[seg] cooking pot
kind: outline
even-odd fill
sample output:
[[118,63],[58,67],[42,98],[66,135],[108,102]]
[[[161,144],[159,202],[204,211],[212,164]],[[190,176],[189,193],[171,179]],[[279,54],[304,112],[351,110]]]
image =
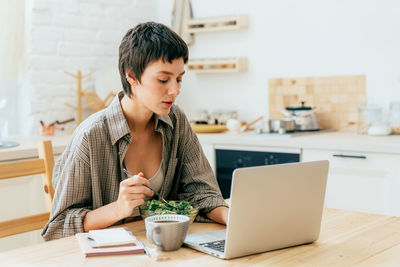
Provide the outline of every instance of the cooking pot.
[[281,134],[289,132],[294,132],[296,128],[296,125],[294,120],[292,119],[272,119],[274,120],[269,120],[269,126],[270,132],[275,133],[279,133]]
[[317,119],[315,115],[315,112],[319,110],[318,108],[314,108],[307,106],[305,106],[305,102],[301,102],[301,106],[297,107],[287,107],[281,112],[288,118],[286,119],[291,119],[295,121],[296,129],[298,131],[314,131],[319,130],[319,127]]

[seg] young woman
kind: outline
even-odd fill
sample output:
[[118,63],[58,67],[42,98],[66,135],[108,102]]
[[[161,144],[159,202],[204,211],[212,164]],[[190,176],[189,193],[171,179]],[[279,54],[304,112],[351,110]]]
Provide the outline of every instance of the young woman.
[[[134,220],[139,216],[138,207],[154,194],[145,184],[168,200],[185,200],[198,205],[200,210],[197,221],[214,221],[225,225],[227,221],[228,209],[222,197],[215,177],[197,139],[184,113],[173,103],[180,92],[182,78],[185,72],[184,65],[188,59],[188,48],[179,36],[164,25],[152,22],[137,25],[126,33],[122,41],[119,50],[119,68],[124,92],[119,93],[109,107],[91,116],[79,125],[73,135],[69,144],[55,165],[53,180],[55,192],[50,218],[42,233],[45,240],[49,240],[69,236],[77,233],[124,223],[127,219]],[[123,170],[125,168],[135,175],[128,177]]]

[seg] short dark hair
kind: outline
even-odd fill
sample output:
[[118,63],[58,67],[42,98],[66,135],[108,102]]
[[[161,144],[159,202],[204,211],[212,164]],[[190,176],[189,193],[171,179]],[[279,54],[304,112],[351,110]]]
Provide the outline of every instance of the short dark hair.
[[129,96],[131,96],[132,92],[129,84],[126,78],[126,70],[133,75],[141,83],[141,77],[146,67],[151,63],[160,59],[167,61],[170,63],[175,59],[183,58],[185,65],[188,60],[188,48],[185,42],[173,31],[166,26],[162,24],[154,22],[145,22],[147,23],[142,23],[129,30],[122,39],[119,49],[119,69],[124,92]]

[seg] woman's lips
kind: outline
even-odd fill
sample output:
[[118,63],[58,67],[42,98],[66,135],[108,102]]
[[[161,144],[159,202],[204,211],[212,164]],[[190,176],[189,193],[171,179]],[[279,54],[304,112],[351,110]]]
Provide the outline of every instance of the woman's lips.
[[168,106],[168,107],[172,106],[173,102],[174,101],[163,101],[162,103]]

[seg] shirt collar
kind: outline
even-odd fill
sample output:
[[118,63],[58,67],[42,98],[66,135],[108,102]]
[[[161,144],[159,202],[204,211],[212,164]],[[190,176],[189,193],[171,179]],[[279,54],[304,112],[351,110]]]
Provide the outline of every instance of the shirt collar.
[[[109,130],[112,144],[114,145],[119,140],[125,136],[128,136],[128,138],[131,138],[131,133],[127,122],[123,113],[120,101],[124,95],[123,91],[118,93],[109,106],[106,111],[107,123]],[[174,126],[171,119],[169,115],[163,115],[155,114],[155,129],[160,130],[164,127],[158,122],[161,121],[167,125],[169,125],[173,130]]]
[[161,121],[168,125],[173,129],[174,127],[171,119],[169,115],[164,115],[154,114],[155,116],[155,129],[158,129],[159,125],[158,127],[158,122]]
[[107,109],[106,114],[107,120],[106,124],[107,123],[109,130],[111,141],[114,146],[116,142],[123,137],[127,135],[131,135],[129,127],[125,118],[123,114],[122,108],[120,104],[120,100],[124,95],[122,91],[115,96],[115,97]]

